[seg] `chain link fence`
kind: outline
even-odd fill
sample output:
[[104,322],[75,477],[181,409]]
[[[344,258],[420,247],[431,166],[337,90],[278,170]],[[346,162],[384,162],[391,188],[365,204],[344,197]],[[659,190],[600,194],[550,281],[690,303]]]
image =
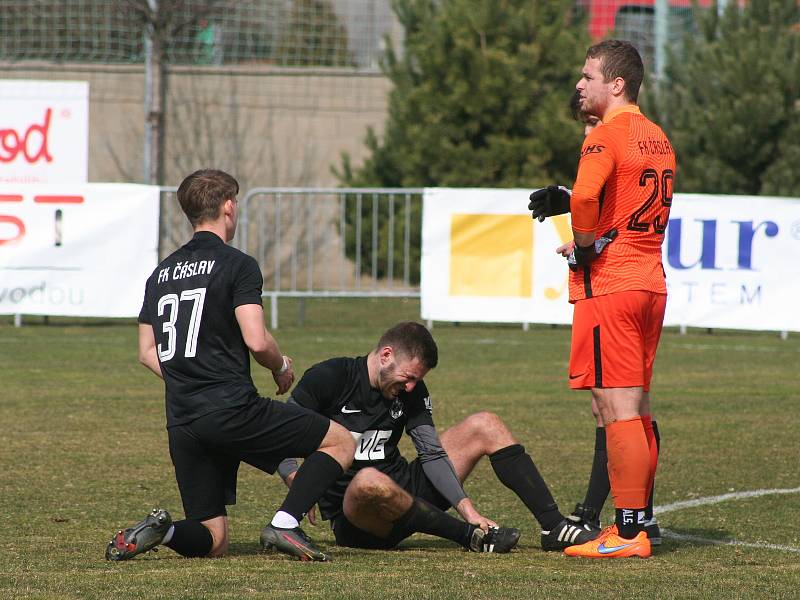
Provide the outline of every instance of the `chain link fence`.
[[[0,61],[44,61],[107,64],[141,64],[145,58],[145,12],[157,6],[164,26],[170,28],[165,57],[170,65],[270,65],[280,67],[337,67],[377,71],[384,52],[387,36],[396,45],[401,42],[402,32],[388,0],[0,0]],[[575,0],[576,11],[585,14],[590,34],[596,39],[612,35],[633,41],[647,58],[655,58],[659,38],[669,48],[678,45],[683,35],[693,32],[693,0]],[[702,8],[716,7],[720,11],[726,3],[700,0],[695,4]]]
[[[282,67],[341,67],[376,70],[383,50],[385,36],[399,33],[388,0],[151,0],[152,5],[159,8],[160,22],[170,29],[165,50],[166,61],[173,65],[270,65]],[[145,15],[150,6],[147,0],[1,0],[0,5],[0,61],[44,61],[113,64],[139,64],[145,59]]]
[[[255,258],[260,266],[264,280],[264,296],[270,299],[271,328],[276,328],[278,323],[278,299],[284,297],[300,298],[301,306],[305,298],[344,297],[419,297],[419,277],[422,189],[414,188],[390,189],[256,188],[241,193],[239,201],[239,221],[236,234],[231,244]],[[175,187],[161,187],[159,261],[172,253],[192,237],[192,229],[178,204]]]

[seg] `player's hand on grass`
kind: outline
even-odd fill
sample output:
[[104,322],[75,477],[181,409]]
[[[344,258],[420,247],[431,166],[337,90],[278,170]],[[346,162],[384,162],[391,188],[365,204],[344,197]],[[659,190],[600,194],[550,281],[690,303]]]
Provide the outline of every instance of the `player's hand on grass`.
[[456,508],[458,512],[465,521],[480,528],[486,532],[488,532],[489,527],[498,527],[498,524],[492,520],[485,517],[477,511],[469,498],[465,498],[461,500]]
[[294,381],[294,373],[292,365],[292,359],[287,356],[283,356],[284,361],[283,368],[277,371],[272,371],[273,378],[278,387],[277,387],[276,395],[281,395],[289,390]]
[[528,209],[531,210],[533,218],[543,222],[546,217],[550,217],[570,212],[570,200],[571,194],[569,190],[563,186],[549,185],[530,194]]

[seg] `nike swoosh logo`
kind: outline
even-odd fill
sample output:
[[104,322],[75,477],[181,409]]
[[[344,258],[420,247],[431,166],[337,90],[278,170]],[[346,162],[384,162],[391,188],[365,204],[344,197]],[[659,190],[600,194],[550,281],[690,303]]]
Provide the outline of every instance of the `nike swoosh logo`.
[[610,554],[624,549],[629,547],[634,544],[623,544],[623,545],[607,547],[603,541],[598,547],[598,552],[602,554]]
[[584,375],[584,373],[580,373],[582,374],[574,375],[569,374],[569,379],[576,379]]
[[360,409],[347,409],[346,407],[342,407],[341,412],[345,414],[359,413],[363,411]]

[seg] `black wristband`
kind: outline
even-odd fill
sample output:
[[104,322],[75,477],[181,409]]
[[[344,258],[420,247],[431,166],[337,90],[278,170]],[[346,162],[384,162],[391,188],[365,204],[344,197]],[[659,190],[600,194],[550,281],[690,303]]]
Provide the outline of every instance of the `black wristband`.
[[597,253],[593,242],[590,246],[583,246],[575,245],[574,250],[575,264],[578,266],[583,266],[590,263],[598,257]]

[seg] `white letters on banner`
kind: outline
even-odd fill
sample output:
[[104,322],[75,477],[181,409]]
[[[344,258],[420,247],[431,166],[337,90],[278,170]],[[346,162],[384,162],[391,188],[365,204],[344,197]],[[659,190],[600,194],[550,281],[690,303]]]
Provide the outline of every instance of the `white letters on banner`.
[[88,82],[1,80],[0,85],[0,183],[82,183],[87,181],[88,171],[88,109],[89,89]]
[[[530,190],[458,189],[435,188],[425,190],[423,205],[421,284],[421,318],[448,321],[554,323],[571,324],[572,307],[568,302],[567,263],[554,249],[573,238],[568,214],[541,222],[532,220],[526,208]],[[800,199],[786,198],[675,194],[662,251],[669,292],[665,325],[800,332],[800,312],[794,306],[800,294]]]
[[32,185],[0,185],[0,314],[20,314],[109,317],[136,317],[141,307],[146,279],[158,264],[159,187],[128,184]]

